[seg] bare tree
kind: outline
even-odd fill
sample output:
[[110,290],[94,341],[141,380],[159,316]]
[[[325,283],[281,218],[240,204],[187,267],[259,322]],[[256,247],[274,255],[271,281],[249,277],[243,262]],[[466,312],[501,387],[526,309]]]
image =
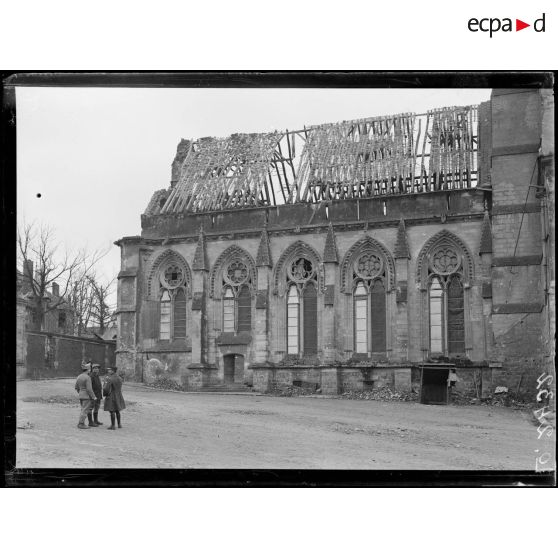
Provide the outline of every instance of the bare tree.
[[71,307],[74,314],[74,335],[81,336],[87,330],[92,315],[93,305],[93,290],[91,282],[85,273],[82,264],[78,273],[75,274],[75,278],[71,283],[68,294],[68,302]]
[[[45,326],[45,316],[62,306],[73,302],[71,293],[75,286],[84,280],[93,267],[108,251],[104,252],[97,250],[89,254],[86,249],[82,249],[73,254],[61,249],[55,239],[54,232],[48,225],[24,224],[18,231],[17,237],[18,253],[18,265],[23,271],[24,279],[29,290],[29,297],[36,319],[36,324],[41,331]],[[55,285],[58,285],[57,296],[51,296]]]
[[108,326],[112,318],[112,310],[108,302],[109,297],[112,291],[113,280],[107,283],[97,279],[94,275],[90,275],[89,278],[92,289],[92,318],[95,320],[99,327],[99,332],[102,336]]

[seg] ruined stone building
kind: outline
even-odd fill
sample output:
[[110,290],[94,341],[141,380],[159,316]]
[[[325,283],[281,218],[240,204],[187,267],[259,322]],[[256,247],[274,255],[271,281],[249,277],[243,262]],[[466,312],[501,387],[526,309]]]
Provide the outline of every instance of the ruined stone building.
[[455,370],[456,388],[486,394],[501,385],[526,394],[536,392],[536,379],[543,369],[553,370],[555,318],[554,307],[554,171],[552,90],[493,90],[490,100],[477,106],[438,108],[423,114],[408,113],[312,126],[297,131],[245,134],[180,142],[172,167],[171,187],[155,192],[141,219],[141,235],[121,238],[121,270],[118,277],[118,330],[117,365],[130,377],[149,383],[162,374],[194,390],[227,386],[267,391],[279,386],[309,384],[329,394],[382,386],[408,390],[421,368],[432,363]]

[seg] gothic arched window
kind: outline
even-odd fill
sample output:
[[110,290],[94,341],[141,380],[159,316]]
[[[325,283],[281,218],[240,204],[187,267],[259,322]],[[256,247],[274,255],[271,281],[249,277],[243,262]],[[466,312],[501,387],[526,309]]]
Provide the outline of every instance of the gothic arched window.
[[375,359],[382,359],[389,355],[392,348],[392,334],[390,320],[395,296],[395,266],[393,258],[385,246],[377,240],[367,235],[351,246],[343,258],[340,269],[340,291],[346,295],[344,306],[347,318],[346,325],[348,333],[345,349],[362,357],[371,356]]
[[430,330],[430,352],[436,354],[461,355],[465,353],[464,325],[464,292],[462,278],[462,264],[460,255],[454,247],[447,245],[441,245],[434,249],[429,258],[429,308]]
[[382,255],[373,250],[365,250],[354,259],[352,271],[353,283],[354,349],[355,353],[381,353],[386,351],[386,290],[385,286],[386,272]]
[[316,354],[318,349],[318,339],[317,324],[318,320],[317,305],[317,270],[312,261],[306,258],[296,256],[287,267],[287,354],[298,354],[302,352],[306,354]]
[[223,331],[238,333],[251,331],[251,313],[252,299],[250,286],[252,277],[247,263],[240,258],[233,258],[226,266],[223,273],[222,285],[223,303]]
[[179,264],[172,262],[166,265],[162,268],[159,276],[160,284],[160,294],[159,299],[160,303],[159,324],[159,339],[169,341],[177,339],[186,340],[187,320],[186,304],[187,300],[186,291],[186,274]]
[[419,255],[419,276],[425,296],[425,307],[427,328],[423,348],[433,355],[462,356],[466,354],[466,301],[468,300],[467,287],[472,274],[472,262],[468,251],[459,238],[447,231],[442,231],[427,243]]

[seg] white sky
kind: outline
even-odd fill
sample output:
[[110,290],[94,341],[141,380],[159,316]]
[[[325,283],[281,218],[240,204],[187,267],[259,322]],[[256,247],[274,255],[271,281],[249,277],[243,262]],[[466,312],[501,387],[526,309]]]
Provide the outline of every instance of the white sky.
[[140,217],[155,190],[169,187],[172,161],[180,138],[194,139],[205,136],[226,136],[236,132],[260,132],[300,128],[309,125],[405,112],[421,113],[431,108],[455,105],[475,104],[489,99],[490,89],[144,89],[108,88],[21,88],[16,89],[17,115],[17,150],[18,218],[52,225],[60,243],[71,249],[112,247],[109,253],[99,264],[98,271],[107,281],[118,274],[120,263],[120,249],[111,243],[122,237],[140,234]]

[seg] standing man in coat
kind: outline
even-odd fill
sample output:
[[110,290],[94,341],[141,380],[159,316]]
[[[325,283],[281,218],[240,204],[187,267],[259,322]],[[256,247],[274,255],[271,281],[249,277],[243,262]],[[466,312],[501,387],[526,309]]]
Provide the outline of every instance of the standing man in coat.
[[[96,397],[93,391],[90,374],[91,374],[91,363],[82,364],[82,373],[77,378],[75,388],[79,396],[81,406],[81,410],[79,418],[78,427],[80,429],[87,429],[90,427],[84,424],[86,416],[91,417],[91,408],[93,407]],[[90,425],[93,426],[91,418],[89,418]]]
[[110,367],[106,369],[108,375],[103,388],[103,394],[105,397],[104,410],[110,412],[111,422],[111,426],[107,429],[115,430],[115,417],[118,424],[118,428],[122,428],[120,411],[126,408],[126,406],[122,394],[122,380],[118,374],[116,374],[116,367]]
[[93,422],[92,426],[99,426],[103,424],[98,419],[98,414],[102,398],[102,385],[100,377],[100,365],[96,363],[92,365],[91,379],[93,391],[96,397],[93,408],[93,421],[91,421],[91,412],[88,414],[89,422]]

